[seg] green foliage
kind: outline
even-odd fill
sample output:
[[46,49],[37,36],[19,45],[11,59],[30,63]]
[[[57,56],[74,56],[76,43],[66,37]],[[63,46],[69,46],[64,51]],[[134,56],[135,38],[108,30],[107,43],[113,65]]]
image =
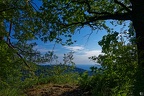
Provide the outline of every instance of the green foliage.
[[[103,37],[103,39],[99,43],[102,47],[102,51],[104,54],[97,57],[91,57],[94,61],[99,63],[103,66],[101,70],[93,68],[93,71],[97,73],[93,77],[89,77],[85,74],[81,77],[87,80],[81,79],[82,84],[86,86],[90,86],[96,94],[102,95],[104,96],[108,94],[113,95],[117,95],[122,92],[126,94],[130,91],[133,83],[132,79],[135,75],[137,66],[137,49],[134,44],[135,42],[131,44],[125,44],[127,43],[122,41],[125,40],[121,38],[117,41],[118,32],[111,33],[111,28],[107,26],[105,20],[110,19],[115,19],[119,20],[115,23],[111,22],[112,25],[122,25],[124,20],[133,20],[140,21],[135,18],[135,14],[131,14],[134,7],[131,6],[134,0],[93,0],[58,0],[42,0],[39,2],[43,5],[38,6],[33,0],[0,0],[0,53],[0,62],[1,60],[0,69],[0,90],[4,87],[11,86],[15,85],[14,81],[20,81],[22,74],[22,69],[27,71],[32,74],[34,69],[28,69],[29,66],[34,63],[40,63],[49,62],[58,58],[51,52],[47,52],[46,54],[42,54],[33,48],[38,44],[31,42],[34,40],[40,40],[44,42],[50,41],[50,42],[54,41],[63,45],[69,45],[73,44],[71,35],[76,31],[80,29],[85,26],[90,26],[93,30],[97,29],[100,30],[104,29],[108,31],[108,35]],[[26,86],[31,86],[38,82],[28,83],[36,79],[29,78],[29,80],[26,79]],[[55,74],[60,74],[63,70],[59,69]],[[72,62],[67,60],[67,58],[64,58],[65,62]],[[63,37],[67,37],[68,39],[64,41]],[[133,30],[129,30],[131,35]],[[110,89],[109,93],[106,92]],[[139,3],[134,5],[140,5]],[[93,88],[92,85],[96,85]],[[30,75],[26,77],[31,77]],[[52,78],[57,78],[56,76]],[[67,57],[67,55],[64,56]]]
[[19,83],[22,85],[19,85],[19,88],[23,90],[28,88],[32,88],[34,85],[38,84],[37,77],[33,77],[35,78],[26,78],[23,82]]
[[[99,44],[102,46],[102,50],[103,54],[98,56],[99,57],[93,56],[89,58],[93,60],[93,61],[97,62],[103,66],[99,69],[94,67],[91,68],[94,73],[96,73],[91,77],[89,79],[87,75],[82,76],[82,81],[81,79],[82,85],[82,86],[86,86],[88,91],[89,88],[92,93],[93,94],[99,96],[126,96],[132,94],[134,86],[135,80],[135,75],[137,71],[137,65],[138,63],[137,58],[137,54],[136,45],[130,42],[125,43],[124,38],[128,38],[124,36],[119,36],[112,33],[112,34],[105,35]],[[114,35],[114,38],[110,38],[113,37]]]
[[80,87],[84,89],[85,90],[90,89],[88,88],[92,88],[92,85],[93,87],[91,80],[92,82],[93,77],[88,75],[88,74],[89,73],[85,72],[83,73],[82,73],[78,79]]
[[10,83],[10,85],[14,85],[14,82],[19,80],[20,78],[18,77],[22,76],[19,74],[21,74],[20,69],[22,67],[22,63],[20,66],[19,64],[23,62],[20,61],[20,59],[15,57],[18,57],[13,54],[16,53],[3,42],[1,40],[0,45],[0,53],[2,53],[0,56],[0,62],[1,60],[0,66],[0,70],[1,68],[0,73],[0,89],[4,87],[3,85],[8,85],[8,87]]
[[70,84],[75,84],[77,83],[77,79],[79,75],[77,74],[79,73],[73,72],[73,67],[71,66],[63,65],[59,64],[61,65],[54,65],[46,69],[44,69],[45,71],[43,74],[42,72],[40,76],[37,76],[38,85],[39,84],[43,84],[44,82],[44,84],[48,83],[52,83],[63,84],[67,83]]
[[79,77],[78,73],[68,73],[64,74],[58,75],[53,76],[48,79],[50,83],[59,84],[65,84],[76,85],[78,82],[77,78]]
[[108,53],[110,49],[111,51],[110,47],[111,49],[110,45],[118,42],[116,38],[118,36],[118,32],[114,32],[114,33],[106,35],[107,36],[103,36],[103,38],[100,42],[99,40],[99,45],[102,46],[102,51],[103,53],[107,53],[108,50]]
[[[55,84],[69,84],[76,85],[78,83],[78,79],[77,79],[79,76],[79,74],[75,72],[70,71],[66,72],[64,72],[64,71],[69,70],[71,69],[69,67],[68,70],[65,66],[65,70],[64,67],[61,67],[58,65],[52,68],[44,69],[45,68],[41,69],[46,71],[45,72],[40,74],[40,75],[32,77],[26,78],[23,82],[19,83],[22,85],[18,86],[23,89],[31,88],[37,85],[52,83]],[[58,71],[59,70],[63,70],[63,71]]]
[[0,91],[0,96],[25,96],[27,95],[23,93],[20,89],[14,88],[9,88],[1,90]]

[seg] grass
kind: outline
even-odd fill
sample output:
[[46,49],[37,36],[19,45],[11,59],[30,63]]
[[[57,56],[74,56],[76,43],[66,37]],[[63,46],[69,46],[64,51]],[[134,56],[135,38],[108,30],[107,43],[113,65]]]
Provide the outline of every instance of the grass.
[[15,88],[8,88],[0,90],[0,96],[26,96],[26,95],[21,89]]
[[[77,85],[78,83],[78,79],[80,76],[78,73],[74,72],[65,72],[64,74],[64,71],[60,71],[58,70],[62,70],[61,69],[57,70],[55,67],[55,70],[51,70],[55,73],[57,73],[52,75],[53,76],[46,75],[48,76],[39,75],[41,76],[34,76],[27,78],[24,79],[24,81],[18,81],[18,84],[16,80],[13,84],[15,84],[14,86],[10,86],[6,88],[6,87],[2,89],[0,89],[0,96],[27,96],[27,94],[25,94],[27,90],[27,89],[37,87],[35,86],[40,86],[46,84],[54,84],[65,85],[63,84],[72,85]],[[60,72],[58,74],[58,71]],[[10,83],[9,85],[11,85]]]

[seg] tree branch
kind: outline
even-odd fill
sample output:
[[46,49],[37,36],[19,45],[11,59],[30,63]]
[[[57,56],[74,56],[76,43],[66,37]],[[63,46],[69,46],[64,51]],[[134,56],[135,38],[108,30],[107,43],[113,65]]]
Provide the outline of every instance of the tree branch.
[[2,41],[4,37],[0,36],[0,41]]
[[33,2],[31,2],[29,1],[30,6],[36,11],[38,12],[38,10],[31,4],[33,3],[38,9],[38,6]]
[[[131,16],[130,15],[132,14],[128,13],[119,13],[115,14],[110,14],[96,17],[95,17],[91,19],[97,20],[111,20],[109,19],[118,20],[131,20]],[[95,18],[96,19],[94,19],[94,18]],[[93,20],[91,20],[91,21],[92,21]]]
[[86,24],[91,25],[89,24],[98,20],[107,20],[111,19],[116,20],[131,20],[132,19],[131,16],[131,10],[123,4],[117,0],[114,0],[114,2],[120,5],[121,7],[122,5],[123,10],[129,11],[126,13],[121,13],[115,12],[114,14],[104,11],[106,12],[99,12],[93,11],[92,12],[91,7],[89,3],[89,0],[79,1],[76,0],[75,2],[74,0],[72,1],[80,4],[86,4],[87,8],[88,8],[87,11],[89,14],[93,14],[95,16],[89,17],[85,16],[86,22],[75,22],[71,24],[68,24],[68,26],[71,25],[81,24],[82,26]]
[[117,0],[114,0],[114,2],[123,7],[127,12],[131,12],[131,10],[122,3]]
[[[25,65],[29,68],[30,68],[30,67],[20,54],[17,52],[16,53],[23,61]],[[15,50],[13,45],[6,42],[7,45],[14,50]]]
[[[10,37],[11,32],[12,28],[12,22],[10,22],[9,33],[8,35],[6,44],[11,48],[14,50],[15,50],[13,45],[11,44]],[[30,67],[20,54],[17,52],[16,53],[23,61],[25,65],[29,68],[30,68]]]
[[79,25],[80,23],[81,26],[88,25],[92,25],[89,23],[97,22],[95,21],[102,20],[131,20],[132,18],[131,19],[131,14],[129,13],[118,13],[114,14],[110,14],[101,16],[95,16],[87,18],[85,19],[88,21],[84,22],[74,22],[70,24],[59,24],[62,25],[65,27],[68,27],[74,25]]
[[7,42],[9,45],[10,41],[10,37],[12,28],[12,22],[10,22],[9,33],[8,32]]

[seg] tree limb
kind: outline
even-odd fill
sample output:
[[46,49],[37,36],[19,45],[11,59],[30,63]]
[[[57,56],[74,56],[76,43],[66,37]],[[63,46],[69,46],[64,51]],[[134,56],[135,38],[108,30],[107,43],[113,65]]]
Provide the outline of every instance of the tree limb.
[[8,32],[7,42],[9,45],[10,41],[10,37],[12,28],[12,22],[10,22],[9,33]]
[[[17,52],[16,53],[23,61],[25,65],[29,68],[30,68],[30,67],[20,54]],[[15,50],[13,45],[6,42],[7,45],[14,50]]]
[[[11,32],[12,28],[12,22],[10,22],[9,33],[8,35],[6,44],[11,48],[14,50],[15,50],[13,45],[11,44],[10,37]],[[30,67],[20,54],[17,52],[16,53],[23,61],[25,65],[29,68],[30,68]]]
[[98,20],[107,20],[111,19],[116,20],[131,20],[132,19],[131,16],[131,10],[123,4],[117,0],[114,0],[114,2],[120,5],[121,7],[122,5],[122,10],[125,10],[129,12],[125,13],[121,13],[117,12],[113,13],[115,14],[111,13],[104,11],[106,12],[99,12],[93,11],[92,12],[91,7],[89,3],[89,0],[79,1],[75,0],[77,1],[74,0],[72,1],[80,4],[86,4],[87,8],[88,8],[87,11],[89,14],[93,14],[95,16],[89,17],[85,16],[86,22],[74,22],[70,24],[68,24],[68,26],[71,25],[76,25],[81,24],[83,27],[83,25],[88,24],[88,25],[93,22],[96,22]]
[[4,37],[0,36],[0,41],[2,41]]
[[115,14],[111,14],[100,16],[94,17],[96,21],[97,20],[107,20],[111,19],[116,20],[131,20],[132,19],[130,15],[132,14],[129,13],[119,13]]
[[59,24],[62,25],[65,27],[68,27],[74,25],[79,25],[80,23],[81,26],[85,25],[89,25],[91,23],[95,22],[99,20],[131,20],[132,18],[131,19],[131,14],[129,13],[119,13],[115,14],[111,14],[99,16],[95,16],[87,18],[86,17],[87,21],[85,22],[74,22],[70,24]]
[[114,2],[123,7],[127,12],[131,12],[131,10],[122,3],[117,0],[114,0]]

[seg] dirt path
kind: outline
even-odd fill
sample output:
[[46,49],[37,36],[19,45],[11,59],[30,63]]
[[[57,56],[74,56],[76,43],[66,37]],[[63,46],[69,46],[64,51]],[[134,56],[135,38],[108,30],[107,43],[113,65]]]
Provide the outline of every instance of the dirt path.
[[27,90],[27,95],[30,96],[92,96],[88,94],[90,93],[89,92],[85,92],[78,87],[79,86],[73,85],[62,85],[50,84],[46,84],[44,85],[40,85],[33,88]]

